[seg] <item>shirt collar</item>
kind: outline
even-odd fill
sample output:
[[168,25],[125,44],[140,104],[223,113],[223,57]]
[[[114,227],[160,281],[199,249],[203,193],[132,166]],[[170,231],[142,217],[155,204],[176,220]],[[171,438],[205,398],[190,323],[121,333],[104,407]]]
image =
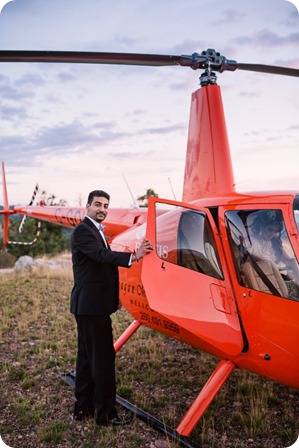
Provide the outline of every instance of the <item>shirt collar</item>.
[[105,228],[104,226],[103,226],[99,223],[87,215],[86,216],[95,226],[98,230],[98,231],[102,231],[103,232]]

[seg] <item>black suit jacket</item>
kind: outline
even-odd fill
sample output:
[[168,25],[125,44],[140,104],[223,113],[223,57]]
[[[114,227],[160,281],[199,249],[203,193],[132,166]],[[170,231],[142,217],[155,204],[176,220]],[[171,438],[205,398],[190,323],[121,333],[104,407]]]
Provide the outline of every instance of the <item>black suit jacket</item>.
[[117,310],[119,301],[119,289],[118,266],[129,267],[129,263],[131,254],[126,252],[118,252],[107,249],[98,230],[89,218],[86,217],[75,229],[72,234],[71,240],[74,281],[74,286],[71,293],[71,304],[70,309],[72,314],[79,315],[109,315]]

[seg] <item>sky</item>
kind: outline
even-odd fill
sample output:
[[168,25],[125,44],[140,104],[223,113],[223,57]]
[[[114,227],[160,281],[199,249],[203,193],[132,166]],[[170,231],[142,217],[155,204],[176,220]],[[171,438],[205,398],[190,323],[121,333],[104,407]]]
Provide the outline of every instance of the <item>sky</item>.
[[[0,160],[5,162],[9,204],[28,204],[37,181],[41,190],[67,201],[69,206],[84,206],[89,191],[100,188],[110,192],[113,207],[130,207],[135,199],[151,187],[162,198],[181,200],[191,95],[198,88],[200,72],[186,67],[145,67],[66,64],[2,63],[0,67]],[[299,68],[299,14],[295,4],[285,0],[83,0],[13,0],[3,6],[0,15],[0,50],[55,50],[146,53],[175,55],[188,54],[214,48],[227,58],[244,63],[271,64]],[[221,87],[237,191],[245,191],[299,189],[299,78],[240,71],[218,74],[218,83]],[[0,193],[0,206],[4,201]]]

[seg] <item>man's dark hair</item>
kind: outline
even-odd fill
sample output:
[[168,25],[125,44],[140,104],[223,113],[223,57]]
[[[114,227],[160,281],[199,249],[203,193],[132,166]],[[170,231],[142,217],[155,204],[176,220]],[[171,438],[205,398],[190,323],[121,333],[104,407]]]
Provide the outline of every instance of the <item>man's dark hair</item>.
[[87,202],[89,204],[91,204],[95,196],[96,197],[105,197],[109,202],[110,200],[110,195],[104,191],[102,190],[95,190],[91,192],[90,191]]

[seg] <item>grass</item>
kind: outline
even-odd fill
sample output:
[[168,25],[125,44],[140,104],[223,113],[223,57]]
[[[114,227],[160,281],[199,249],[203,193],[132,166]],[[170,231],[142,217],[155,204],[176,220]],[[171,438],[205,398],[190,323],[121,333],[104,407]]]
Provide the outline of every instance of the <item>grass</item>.
[[[61,378],[61,373],[74,369],[76,350],[76,330],[73,318],[69,312],[69,297],[72,286],[72,278],[68,270],[48,272],[36,270],[33,274],[24,275],[11,273],[0,276],[0,347],[1,353],[0,376],[0,431],[3,441],[12,448],[140,448],[155,448],[158,440],[162,447],[175,448],[175,444],[137,419],[127,428],[115,430],[97,427],[93,421],[77,422],[72,421],[73,391]],[[176,427],[219,361],[212,357],[142,326],[117,355],[116,362],[118,385],[118,394],[172,427]],[[191,439],[204,448],[283,448],[294,444],[299,432],[298,413],[299,391],[276,384],[244,371],[235,371],[191,434]],[[112,317],[116,339],[133,319],[123,308]]]

